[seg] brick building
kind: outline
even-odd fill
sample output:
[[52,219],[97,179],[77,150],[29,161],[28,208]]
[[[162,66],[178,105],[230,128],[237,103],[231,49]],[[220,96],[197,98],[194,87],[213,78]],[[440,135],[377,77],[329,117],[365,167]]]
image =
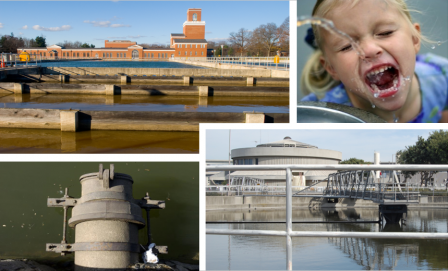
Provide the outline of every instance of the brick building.
[[45,48],[41,47],[27,48],[18,48],[17,53],[19,54],[24,51],[30,54],[33,59],[36,55],[46,59],[85,59],[91,58],[109,60],[124,60],[128,59],[143,60],[166,60],[170,58],[188,58],[207,57],[207,42],[205,39],[205,22],[201,20],[201,9],[187,9],[187,19],[183,25],[183,33],[172,33],[170,39],[170,48],[149,48],[138,45],[137,42],[126,40],[115,40],[113,41],[105,40],[105,46],[102,48],[83,48],[69,49],[56,45],[52,45]]

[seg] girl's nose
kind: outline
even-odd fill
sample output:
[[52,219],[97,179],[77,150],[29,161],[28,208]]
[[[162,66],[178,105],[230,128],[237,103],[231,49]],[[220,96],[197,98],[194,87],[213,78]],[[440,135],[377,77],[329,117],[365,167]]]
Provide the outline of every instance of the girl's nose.
[[362,42],[361,42],[360,46],[364,52],[366,58],[370,59],[374,58],[378,58],[383,53],[383,49],[373,41],[371,40],[366,40]]

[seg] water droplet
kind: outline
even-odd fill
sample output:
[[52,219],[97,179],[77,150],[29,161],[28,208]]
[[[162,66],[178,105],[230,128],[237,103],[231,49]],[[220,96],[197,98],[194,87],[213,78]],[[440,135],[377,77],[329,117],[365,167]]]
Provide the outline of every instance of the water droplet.
[[437,46],[433,45],[432,44],[431,49],[435,49],[436,47]]
[[398,119],[399,120],[396,116],[394,119],[394,123],[398,123]]
[[376,107],[373,103],[372,106],[372,108],[375,108]]
[[395,95],[392,95],[392,97],[395,97]]
[[377,98],[379,97],[379,93],[374,93],[374,97]]
[[439,46],[443,43],[441,41],[437,41],[437,45]]

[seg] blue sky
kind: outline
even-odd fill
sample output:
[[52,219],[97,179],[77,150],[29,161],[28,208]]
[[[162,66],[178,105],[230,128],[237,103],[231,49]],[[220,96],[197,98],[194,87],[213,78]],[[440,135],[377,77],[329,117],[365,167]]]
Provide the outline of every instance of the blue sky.
[[[367,161],[373,161],[374,153],[376,151],[380,153],[380,160],[383,162],[388,162],[392,160],[392,155],[408,146],[414,145],[420,135],[426,139],[433,130],[422,129],[416,130],[400,129],[390,130],[364,129],[334,129],[330,130],[304,129],[291,129],[287,130],[281,129],[267,129],[251,130],[235,129],[231,131],[231,149],[239,148],[254,147],[258,144],[278,141],[283,139],[285,136],[289,136],[294,140],[316,146],[320,149],[325,149],[334,150],[342,152],[342,159],[345,160],[353,157]],[[210,129],[206,131],[206,159],[211,160],[228,159],[229,137],[229,130]]]
[[230,32],[235,32],[242,27],[247,29],[252,30],[260,25],[273,22],[280,26],[289,15],[289,1],[246,1],[160,1],[29,1],[0,1],[1,12],[0,19],[0,36],[13,32],[15,36],[22,36],[28,38],[33,38],[42,34],[47,38],[47,45],[51,45],[65,40],[86,42],[97,47],[104,47],[104,40],[127,39],[143,43],[156,43],[169,44],[170,33],[182,33],[182,25],[186,19],[187,8],[202,8],[202,21],[206,21],[206,39],[211,41],[228,38]]

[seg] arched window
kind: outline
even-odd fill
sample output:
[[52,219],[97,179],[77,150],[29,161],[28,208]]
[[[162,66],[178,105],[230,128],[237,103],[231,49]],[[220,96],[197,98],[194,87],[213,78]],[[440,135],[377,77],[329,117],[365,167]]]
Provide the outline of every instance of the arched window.
[[178,52],[180,56],[181,54],[180,50],[179,52]]
[[195,12],[193,15],[193,21],[197,21],[197,15]]
[[154,58],[154,54],[152,52],[151,54],[151,58]]
[[87,56],[86,55],[86,53],[83,53],[83,57]]
[[197,55],[197,51],[196,50],[195,55]]
[[133,50],[132,54],[132,58],[134,59],[138,59],[139,57],[139,52],[137,50]]
[[191,57],[193,52],[191,51],[190,51],[190,55]]
[[201,52],[202,57],[204,54],[204,52]]
[[87,53],[87,57],[89,57],[89,53]]
[[160,53],[158,53],[158,58],[160,58]]
[[185,56],[187,56],[187,51],[185,51]]
[[103,53],[103,58],[105,58],[105,53]]
[[126,53],[124,53],[124,58],[126,58]]

